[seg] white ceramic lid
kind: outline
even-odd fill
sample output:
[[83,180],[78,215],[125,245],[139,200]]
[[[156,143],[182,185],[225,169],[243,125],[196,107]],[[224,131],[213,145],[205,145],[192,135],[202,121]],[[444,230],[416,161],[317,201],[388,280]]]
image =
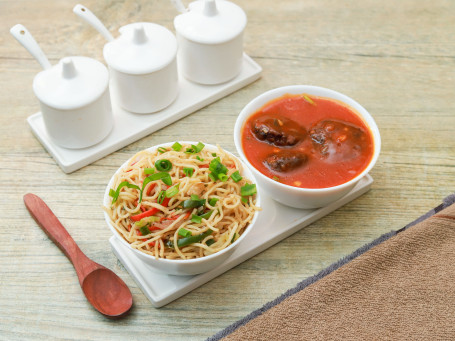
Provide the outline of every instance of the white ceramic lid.
[[104,46],[103,54],[107,64],[114,69],[121,72],[129,74],[145,74],[160,70],[172,62],[176,55],[177,51],[177,44],[176,39],[173,33],[161,25],[150,23],[135,23],[124,26],[119,29],[121,35],[113,41],[108,43]]
[[100,62],[92,58],[77,56],[63,58],[58,64],[50,68],[40,72],[35,77],[33,83],[33,89],[38,99],[49,107],[62,110],[68,110],[82,107],[91,103],[98,99],[104,93],[108,86],[109,82],[109,74],[107,68]]
[[176,31],[184,37],[194,42],[206,44],[216,44],[223,43],[232,39],[242,33],[245,28],[247,21],[246,13],[237,5],[231,2],[224,0],[199,0],[189,4],[188,12],[178,15],[174,20],[174,24]]

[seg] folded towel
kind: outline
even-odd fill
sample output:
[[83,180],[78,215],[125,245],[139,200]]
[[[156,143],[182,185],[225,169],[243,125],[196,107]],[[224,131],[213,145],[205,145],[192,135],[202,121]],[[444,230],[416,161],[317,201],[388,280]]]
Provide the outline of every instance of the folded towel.
[[219,340],[380,340],[455,340],[455,194],[445,199],[442,204],[403,228],[384,235],[312,277],[305,280],[278,298],[208,339],[212,341]]

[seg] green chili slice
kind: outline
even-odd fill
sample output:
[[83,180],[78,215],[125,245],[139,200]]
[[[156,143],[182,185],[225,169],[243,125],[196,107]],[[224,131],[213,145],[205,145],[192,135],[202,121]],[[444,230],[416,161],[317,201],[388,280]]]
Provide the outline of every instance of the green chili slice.
[[127,181],[126,180],[122,182],[121,182],[115,191],[111,189],[109,192],[109,195],[113,198],[112,200],[112,204],[114,204],[117,200],[119,196],[121,188],[127,186],[125,187],[136,189],[141,192],[141,196],[142,196],[142,192],[140,188],[137,185],[131,184]]
[[184,174],[189,177],[192,177],[193,173],[194,173],[194,169],[193,168],[185,167],[183,169]]
[[[177,245],[179,248],[195,243],[199,242],[214,232],[210,229],[200,234],[183,238],[179,239],[178,238]],[[174,243],[170,241],[167,244],[168,247],[174,248]]]
[[160,159],[162,160],[158,160],[155,162],[155,166],[158,171],[165,172],[169,172],[172,168],[172,164],[169,160],[165,159]]
[[242,197],[245,196],[251,196],[255,194],[256,194],[257,190],[256,189],[256,185],[254,184],[247,184],[243,186],[242,186],[240,190],[240,193]]
[[180,151],[182,149],[182,145],[178,142],[176,142],[172,145],[172,149],[176,151]]
[[235,171],[235,172],[231,174],[231,178],[232,178],[234,182],[238,182],[243,179],[242,178],[242,177],[239,172],[240,171]]

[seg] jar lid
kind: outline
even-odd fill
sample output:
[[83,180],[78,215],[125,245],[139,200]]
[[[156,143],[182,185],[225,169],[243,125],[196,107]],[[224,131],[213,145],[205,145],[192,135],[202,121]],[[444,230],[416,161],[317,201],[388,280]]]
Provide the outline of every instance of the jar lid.
[[188,11],[175,17],[174,24],[176,31],[184,37],[192,41],[205,44],[216,44],[223,43],[232,39],[242,33],[245,28],[247,21],[246,13],[237,5],[226,0],[221,1],[209,0],[200,0],[190,3]]
[[37,74],[34,79],[33,84],[33,89],[38,99],[43,103],[52,108],[63,110],[68,110],[85,106],[93,102],[101,96],[107,88],[109,83],[109,74],[107,69],[104,64],[94,59],[80,56],[74,56],[61,59],[58,64]]
[[124,26],[119,29],[121,35],[113,41],[108,43],[104,46],[103,54],[107,64],[114,69],[121,72],[129,74],[147,74],[161,69],[170,64],[175,58],[177,51],[177,43],[174,34],[163,26],[152,23],[135,23]]

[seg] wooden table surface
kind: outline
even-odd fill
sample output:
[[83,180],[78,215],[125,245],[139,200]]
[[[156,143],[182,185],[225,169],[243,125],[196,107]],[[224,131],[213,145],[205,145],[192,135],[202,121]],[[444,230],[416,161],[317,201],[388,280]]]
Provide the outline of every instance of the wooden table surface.
[[[283,1],[251,0],[240,3],[249,17],[244,40],[245,52],[263,67],[262,78],[246,87],[104,158],[71,174],[65,174],[32,134],[25,119],[40,110],[31,85],[40,67],[9,33],[9,28],[18,23],[25,24],[54,65],[63,56],[84,55],[102,60],[103,38],[71,12],[75,1],[0,0],[0,7],[0,140],[1,164],[0,229],[0,340],[51,339],[85,340],[110,339],[203,340],[273,299],[296,284],[384,233],[401,227],[439,203],[441,199],[455,190],[455,2],[448,0]],[[368,193],[190,293],[160,309],[154,308],[113,254],[108,241],[111,234],[104,221],[101,206],[105,186],[115,170],[135,152],[159,143],[178,140],[197,140],[219,144],[234,152],[233,129],[235,120],[242,107],[256,96],[269,89],[290,84],[312,84],[330,88],[346,94],[361,103],[375,118],[382,136],[382,151],[376,166],[371,172],[374,182]],[[84,252],[92,259],[112,269],[123,278],[133,293],[134,307],[127,318],[115,321],[105,319],[90,306],[83,295],[71,264],[34,222],[25,208],[22,198],[28,191],[41,196],[58,216]],[[133,0],[101,1],[87,0],[83,3],[96,13],[114,35],[121,25],[141,21],[155,22],[173,30],[175,11],[168,0]]]

